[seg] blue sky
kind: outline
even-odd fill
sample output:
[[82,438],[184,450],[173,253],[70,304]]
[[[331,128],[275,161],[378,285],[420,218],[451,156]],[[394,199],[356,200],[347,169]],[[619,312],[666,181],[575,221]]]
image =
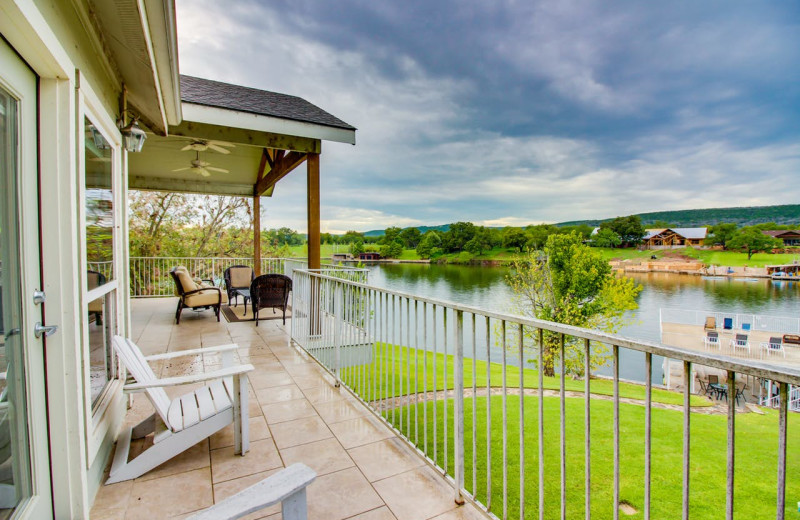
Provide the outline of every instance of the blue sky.
[[[356,146],[325,142],[322,157],[322,231],[369,230],[389,226],[432,225],[465,220],[488,225],[511,225],[606,217],[657,210],[800,203],[800,4],[793,2],[714,2],[431,0],[291,0],[216,2],[209,0],[178,0],[180,66],[183,73],[301,96],[358,128]],[[266,226],[305,230],[305,178],[302,168],[280,182],[272,199],[266,199]]]

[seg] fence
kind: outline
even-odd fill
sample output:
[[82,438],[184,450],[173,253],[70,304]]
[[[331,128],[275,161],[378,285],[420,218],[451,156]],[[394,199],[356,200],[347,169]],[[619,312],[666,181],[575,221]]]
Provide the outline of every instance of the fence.
[[[166,297],[174,295],[174,284],[169,274],[170,270],[176,266],[183,265],[197,278],[214,280],[219,286],[226,268],[236,265],[246,265],[254,268],[254,259],[250,257],[229,258],[215,257],[131,257],[129,265],[130,271],[130,293],[132,297]],[[290,277],[295,269],[307,268],[307,261],[303,259],[277,258],[261,258],[261,273],[283,273]],[[342,272],[341,276],[351,280],[367,283],[368,270],[331,264],[323,264],[328,273]]]
[[661,310],[661,323],[665,322],[690,325],[704,326],[707,318],[714,318],[717,328],[725,327],[726,320],[730,320],[732,330],[743,330],[749,326],[749,330],[760,331],[767,331],[784,334],[800,334],[800,318],[767,316],[762,315],[703,311],[665,308]]
[[[375,413],[452,482],[457,503],[469,498],[496,518],[619,517],[622,476],[632,475],[625,485],[626,494],[643,492],[644,519],[659,518],[720,517],[723,505],[728,519],[733,518],[736,465],[744,456],[735,454],[736,407],[732,397],[727,404],[727,432],[719,439],[726,467],[725,474],[697,475],[712,463],[697,462],[707,454],[691,446],[691,385],[682,385],[682,421],[666,421],[662,410],[653,424],[653,396],[664,400],[676,394],[653,392],[650,376],[643,387],[619,383],[619,355],[622,348],[642,352],[646,373],[651,373],[653,354],[682,361],[685,381],[693,380],[693,364],[726,370],[731,386],[738,375],[769,379],[781,387],[775,446],[768,446],[762,433],[758,450],[775,449],[777,473],[772,476],[773,488],[762,474],[756,478],[766,486],[778,520],[786,514],[787,408],[789,386],[800,384],[799,370],[628,339],[602,332],[493,312],[374,287],[314,272],[296,270],[293,284],[291,337]],[[725,501],[718,510],[708,511],[704,500],[690,501],[691,482],[710,482],[724,484]],[[591,376],[594,357],[607,348],[614,372],[611,382],[584,377],[567,381],[567,369]],[[621,436],[640,435],[643,452],[621,458]],[[585,394],[608,392],[611,399],[567,399],[567,389]],[[620,408],[621,394],[639,393],[641,408]],[[665,452],[670,448],[681,469],[664,474]],[[532,363],[552,369],[555,377],[523,369]],[[657,457],[652,457],[654,428],[659,440]],[[667,447],[665,429],[676,433]],[[667,481],[680,490],[672,496]],[[657,472],[658,486],[653,486],[653,468]],[[791,493],[799,492],[795,481]],[[582,453],[573,452],[582,444]]]

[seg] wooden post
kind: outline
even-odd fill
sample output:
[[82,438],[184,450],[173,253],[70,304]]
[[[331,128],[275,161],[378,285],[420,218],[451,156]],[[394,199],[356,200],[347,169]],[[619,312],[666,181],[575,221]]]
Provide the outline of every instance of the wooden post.
[[320,201],[319,154],[308,153],[307,156],[307,217],[308,239],[308,269],[320,269],[321,265],[320,250]]
[[261,233],[260,210],[260,194],[253,195],[253,218],[254,216],[253,225],[254,249],[254,270],[255,276],[261,275]]

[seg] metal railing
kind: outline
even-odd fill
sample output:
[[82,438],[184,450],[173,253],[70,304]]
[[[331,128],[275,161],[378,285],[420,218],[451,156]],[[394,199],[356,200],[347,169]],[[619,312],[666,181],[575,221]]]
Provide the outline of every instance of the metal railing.
[[[254,268],[254,259],[250,257],[131,257],[129,265],[130,273],[130,296],[135,297],[168,297],[174,295],[174,284],[169,274],[170,270],[179,265],[184,265],[195,278],[209,279],[221,282],[225,269],[235,265],[246,265]],[[261,273],[282,273],[292,278],[293,269],[304,269],[308,266],[306,259],[284,258],[261,258]],[[367,282],[368,271],[354,267],[326,264],[322,264],[325,269],[345,272],[348,279],[363,283]]]
[[[689,503],[693,483],[719,482],[720,494],[724,485],[726,518],[733,518],[736,462],[743,460],[742,451],[734,458],[737,409],[732,394],[718,426],[720,457],[726,458],[726,476],[698,474],[714,464],[700,462],[708,455],[692,447],[692,399],[708,404],[684,383],[681,395],[652,388],[652,357],[656,355],[682,361],[684,381],[694,380],[693,364],[725,370],[731,389],[739,376],[769,379],[779,386],[781,395],[775,444],[769,447],[762,435],[758,451],[775,450],[777,474],[757,476],[766,485],[776,519],[786,517],[787,409],[789,386],[800,384],[800,370],[657,344],[560,324],[499,313],[365,285],[319,273],[296,270],[292,300],[291,340],[313,357],[381,419],[452,482],[456,503],[469,498],[495,518],[532,518],[619,517],[620,507],[637,501],[645,518],[722,517],[721,509],[709,512],[703,499]],[[620,350],[638,351],[644,358],[644,387],[619,382]],[[608,347],[613,368],[612,382],[591,378],[594,357]],[[666,415],[681,412],[657,410],[654,424],[653,399],[682,402],[682,422]],[[546,365],[552,353],[551,375],[527,367]],[[583,380],[567,379],[567,366],[584,374]],[[621,394],[637,394],[637,398],[620,406]],[[582,443],[583,458],[572,453]],[[665,441],[665,429],[675,434]],[[799,491],[795,480],[791,493]],[[673,494],[667,482],[680,492]],[[704,443],[711,433],[704,431]]]
[[[800,412],[800,387],[796,386],[791,386],[788,395],[788,409],[792,411]],[[774,408],[779,408],[781,401],[781,396],[780,393],[766,397],[761,399],[762,405]],[[771,384],[768,389],[772,389]]]
[[739,313],[731,313],[665,308],[661,310],[661,321],[665,322],[689,325],[704,326],[707,318],[714,318],[717,329],[723,329],[727,319],[731,325],[731,330],[769,331],[779,333],[796,334],[800,333],[800,318],[771,316]]

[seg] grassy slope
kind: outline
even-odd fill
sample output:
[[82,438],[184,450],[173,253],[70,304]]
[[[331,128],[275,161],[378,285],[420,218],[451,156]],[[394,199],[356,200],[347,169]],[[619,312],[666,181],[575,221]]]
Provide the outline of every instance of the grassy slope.
[[757,253],[748,261],[746,253],[727,251],[718,251],[687,249],[682,251],[688,256],[696,258],[705,263],[715,265],[740,267],[738,266],[761,267],[768,265],[785,264],[790,264],[794,261],[800,258],[800,255],[794,254],[779,254]]
[[[767,409],[765,416],[752,413],[736,417],[736,517],[752,520],[775,518],[777,459],[777,413]],[[727,416],[692,414],[691,419],[691,475],[690,510],[692,518],[723,518],[725,508],[726,434]],[[652,518],[680,518],[682,474],[682,412],[652,409]],[[593,401],[591,405],[592,511],[595,518],[611,518],[613,495],[613,407],[611,402]],[[620,422],[621,500],[629,502],[638,512],[633,518],[643,518],[644,488],[644,406],[620,404]],[[567,493],[567,518],[583,517],[584,489],[584,398],[566,399]],[[559,455],[559,402],[557,398],[544,398],[545,518],[557,518],[560,504]],[[538,397],[524,397],[525,518],[537,518],[538,505]],[[507,440],[509,518],[519,518],[519,398],[510,395],[507,400],[508,417]],[[502,396],[491,397],[492,512],[502,517],[503,477]],[[425,448],[425,424],[422,419],[427,412],[427,453],[433,458],[434,402],[396,410],[394,422],[405,434],[421,448]],[[475,400],[477,498],[487,504],[486,397]],[[437,463],[453,472],[452,418],[454,404],[450,401],[446,413],[442,401],[436,405]],[[787,519],[791,516],[800,492],[800,448],[797,436],[790,435],[787,466]],[[465,486],[473,492],[473,400],[465,399]],[[800,414],[789,414],[789,432],[800,428]],[[447,464],[444,458],[444,438],[450,439]],[[444,413],[448,415],[448,434],[444,430]],[[416,427],[415,414],[421,423]]]
[[[434,360],[436,365],[436,390],[444,390],[445,356],[441,353],[433,354],[433,352],[379,343],[376,348],[372,364],[356,368],[345,369],[341,377],[368,401],[406,394],[408,386],[414,391],[432,391],[434,387]],[[682,394],[660,389],[652,389],[653,402],[681,405],[683,401]],[[643,400],[646,394],[643,385],[620,383],[620,396]],[[591,393],[604,395],[613,395],[612,381],[603,379],[591,380]],[[489,366],[491,387],[502,387],[502,365],[493,361]],[[523,372],[524,388],[538,388],[538,370],[525,368]],[[519,388],[519,368],[507,365],[506,373],[507,387]],[[487,363],[476,359],[477,386],[485,388]],[[584,392],[584,381],[569,378],[565,380],[565,390]],[[453,389],[453,356],[446,356],[447,389]],[[465,386],[471,386],[473,378],[472,359],[466,359],[464,365],[464,376]],[[560,389],[560,377],[544,377],[544,388],[555,390]],[[706,397],[692,396],[692,406],[707,406],[711,404]],[[373,383],[373,371],[381,377],[379,383]],[[387,378],[386,373],[394,375],[394,380]],[[347,354],[343,352],[342,356],[346,359]]]

